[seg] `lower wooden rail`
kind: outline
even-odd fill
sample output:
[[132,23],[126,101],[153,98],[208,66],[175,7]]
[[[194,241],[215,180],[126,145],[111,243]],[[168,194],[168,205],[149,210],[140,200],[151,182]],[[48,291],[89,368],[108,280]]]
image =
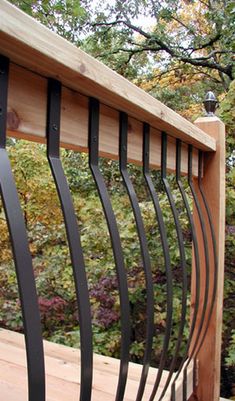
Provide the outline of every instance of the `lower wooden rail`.
[[[44,341],[46,374],[47,401],[73,401],[78,400],[80,375],[79,369],[80,351],[76,349],[62,345]],[[24,339],[24,335],[0,328],[0,388],[1,398],[5,401],[27,401],[27,372]],[[94,374],[92,390],[92,399],[95,401],[109,401],[114,400],[118,378],[119,360],[114,358],[94,354]],[[138,389],[142,366],[134,363],[130,363],[126,390],[125,395],[125,401],[130,401],[135,400],[136,394]],[[143,399],[143,401],[148,401],[158,370],[155,368],[150,368],[148,379]],[[193,364],[192,362],[187,371],[188,375],[188,399],[193,391]],[[176,401],[182,401],[182,375],[180,375],[176,383]],[[168,376],[168,371],[164,371],[158,391],[155,398],[157,400],[161,393]],[[170,390],[164,396],[163,401],[171,401]]]

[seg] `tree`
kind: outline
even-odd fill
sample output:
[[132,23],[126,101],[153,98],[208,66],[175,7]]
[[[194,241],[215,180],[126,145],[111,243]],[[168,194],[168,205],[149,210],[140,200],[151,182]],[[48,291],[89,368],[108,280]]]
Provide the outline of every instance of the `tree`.
[[45,25],[51,30],[57,33],[71,42],[75,43],[79,45],[80,44],[79,35],[80,32],[79,27],[88,19],[88,15],[84,7],[82,7],[80,0],[8,0],[19,8],[26,13],[35,18]]
[[235,381],[235,329],[235,321],[233,312],[235,305],[234,293],[235,289],[235,134],[235,80],[231,84],[227,95],[220,106],[220,116],[226,124],[227,165],[226,184],[226,226],[225,249],[225,276],[224,295],[223,316],[224,314],[223,331],[222,360],[222,389],[224,396],[231,396],[230,389]]
[[226,125],[226,135],[227,155],[228,163],[227,163],[229,170],[233,167],[235,167],[235,79],[230,85],[229,90],[226,97],[221,104],[220,109],[220,116]]
[[[235,49],[234,45],[235,35],[235,24],[234,19],[235,5],[233,0],[198,0],[192,1],[186,0],[174,1],[176,0],[158,1],[139,0],[133,1],[129,0],[125,1],[116,0],[114,5],[107,5],[93,14],[87,24],[89,33],[93,31],[101,51],[99,57],[105,61],[110,54],[118,54],[124,58],[127,65],[134,63],[140,55],[145,54],[148,60],[144,68],[152,71],[154,76],[155,67],[159,68],[159,77],[170,71],[179,72],[185,65],[194,67],[194,74],[203,74],[227,90],[230,82],[234,77],[234,69],[233,58]],[[108,46],[107,39],[111,34],[120,38],[119,42],[112,41],[112,47]],[[144,22],[144,18],[150,21],[149,27]],[[106,51],[102,51],[104,41],[106,45]],[[98,7],[102,7],[100,2]]]
[[[233,59],[235,52],[235,5],[234,0],[168,0],[164,1],[142,0],[116,0],[111,2],[80,0],[45,0],[41,1],[29,0],[11,0],[11,2],[39,20],[50,28],[100,59],[117,71],[130,78],[151,71],[153,77],[161,76],[170,72],[187,76],[189,71],[195,75],[202,74],[213,82],[227,90],[231,81],[235,76]],[[184,66],[193,66],[191,70],[184,70]]]
[[150,0],[114,0],[110,2],[81,0],[45,0],[41,1],[29,0],[10,0],[16,5],[62,36],[69,40],[139,86],[161,101],[181,114],[188,119],[194,120],[202,111],[202,105],[205,94],[208,90],[214,91],[219,100],[223,99],[234,76],[233,58],[235,53],[235,21],[234,17],[235,9],[234,0],[167,0],[163,2]]

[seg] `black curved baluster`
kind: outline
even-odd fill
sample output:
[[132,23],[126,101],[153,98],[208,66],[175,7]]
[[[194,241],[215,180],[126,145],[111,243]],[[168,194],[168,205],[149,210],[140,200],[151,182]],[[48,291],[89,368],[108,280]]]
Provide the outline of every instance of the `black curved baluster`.
[[19,291],[19,296],[21,304],[25,337],[27,362],[28,376],[28,401],[45,401],[45,376],[43,346],[40,318],[32,261],[29,249],[26,228],[13,176],[9,159],[5,148],[6,144],[7,99],[8,89],[9,60],[0,55],[0,185],[1,195],[11,241]]
[[137,197],[127,169],[127,144],[128,122],[128,117],[126,113],[122,112],[120,114],[119,151],[119,162],[120,170],[130,201],[134,215],[140,244],[141,253],[145,275],[147,296],[147,322],[146,343],[142,371],[137,396],[136,401],[140,401],[143,395],[146,383],[150,363],[154,329],[154,300],[153,283],[151,269],[150,259],[149,255],[146,235]]
[[167,174],[166,170],[167,166],[167,137],[166,133],[162,133],[162,147],[161,152],[162,156],[161,165],[161,172],[162,180],[169,202],[172,212],[175,224],[180,255],[180,261],[182,272],[182,298],[181,319],[177,341],[174,355],[170,366],[170,370],[160,398],[161,401],[165,394],[174,372],[177,360],[178,355],[182,341],[183,337],[183,332],[185,325],[186,320],[187,302],[187,269],[185,256],[183,235],[180,223],[178,214],[169,184],[167,178]]
[[69,246],[74,278],[79,315],[80,334],[81,340],[80,348],[81,356],[81,372],[80,395],[80,401],[90,401],[91,397],[92,379],[92,340],[91,317],[88,289],[83,255],[77,221],[69,188],[63,169],[60,157],[60,122],[61,100],[61,83],[51,79],[48,83],[47,128],[47,155],[49,163],[54,179],[60,201],[64,219]]
[[211,233],[212,242],[214,259],[214,280],[212,294],[211,304],[208,315],[206,324],[205,325],[205,331],[202,338],[199,346],[195,356],[197,356],[204,342],[205,338],[209,325],[213,310],[214,305],[216,298],[217,289],[218,275],[218,265],[217,244],[216,239],[213,222],[209,206],[201,183],[202,177],[202,158],[203,154],[201,150],[199,153],[199,162],[198,181],[198,185],[201,196],[204,204],[208,219],[210,229]]
[[[198,243],[195,226],[187,197],[181,179],[181,140],[177,138],[176,143],[176,181],[181,194],[182,198],[186,211],[189,223],[189,226],[192,237],[192,241],[194,249],[195,263],[195,301],[194,310],[192,318],[189,336],[187,342],[185,354],[172,384],[172,401],[174,400],[175,385],[176,381],[180,374],[184,364],[187,359],[196,323],[199,306],[200,292],[200,261]],[[186,381],[184,379],[184,385],[186,385]]]
[[209,262],[208,243],[207,239],[205,223],[203,217],[202,211],[200,205],[193,183],[192,166],[192,155],[193,149],[192,145],[188,145],[188,181],[191,191],[196,208],[198,215],[202,234],[204,249],[205,267],[206,279],[204,292],[203,303],[202,311],[197,333],[192,350],[191,349],[191,354],[188,360],[184,369],[183,397],[183,401],[187,401],[187,368],[192,360],[195,356],[197,352],[198,346],[202,331],[207,308],[208,301],[209,281]]
[[89,109],[89,165],[94,178],[99,195],[102,204],[106,219],[110,235],[115,262],[118,281],[121,313],[121,353],[119,375],[118,385],[116,395],[116,401],[120,401],[124,399],[124,395],[126,384],[128,369],[130,338],[130,317],[128,292],[127,279],[121,243],[116,220],[106,186],[98,165],[99,159],[99,101],[93,98],[90,98]]
[[169,249],[166,230],[157,194],[155,190],[154,186],[149,170],[149,165],[150,129],[149,125],[145,123],[143,127],[143,172],[146,183],[153,202],[158,224],[162,246],[165,265],[166,273],[167,295],[166,304],[166,326],[164,338],[163,347],[161,353],[160,363],[159,363],[157,376],[154,385],[150,400],[154,399],[160,383],[163,371],[165,365],[170,338],[172,326],[173,300],[172,277],[171,265]]

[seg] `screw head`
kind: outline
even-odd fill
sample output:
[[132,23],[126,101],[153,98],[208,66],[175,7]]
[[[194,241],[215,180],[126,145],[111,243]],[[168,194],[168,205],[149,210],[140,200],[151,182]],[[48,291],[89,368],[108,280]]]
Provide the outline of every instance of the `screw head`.
[[55,123],[54,125],[53,123],[52,128],[54,131],[58,131],[58,127]]

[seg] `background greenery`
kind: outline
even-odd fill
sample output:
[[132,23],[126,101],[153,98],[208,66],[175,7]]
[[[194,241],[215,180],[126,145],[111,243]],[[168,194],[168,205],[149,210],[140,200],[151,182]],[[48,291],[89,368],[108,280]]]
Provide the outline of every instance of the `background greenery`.
[[[224,321],[222,356],[222,396],[234,396],[232,387],[235,380],[235,322],[234,317],[235,295],[235,157],[234,153],[235,105],[234,59],[235,33],[235,1],[209,0],[167,0],[163,2],[143,0],[110,1],[62,0],[11,0],[21,9],[100,60],[178,112],[191,121],[203,113],[202,103],[207,91],[213,90],[221,104],[217,112],[227,126],[227,153],[226,174],[227,186]],[[72,345],[79,345],[79,330],[71,267],[60,208],[45,156],[44,146],[9,140],[9,151],[19,191],[29,236],[34,265],[42,317],[44,336],[52,340]],[[87,164],[87,156],[64,150],[61,155],[74,200],[86,262],[92,306],[95,351],[118,357],[120,335],[117,285],[111,246],[101,207]],[[133,316],[131,353],[133,361],[141,361],[143,354],[145,302],[144,280],[137,236],[129,203],[121,182],[116,163],[102,159],[101,165],[118,221],[127,269],[131,308]],[[165,283],[163,257],[159,241],[159,234],[154,217],[153,209],[138,167],[130,166],[131,175],[137,191],[146,228],[155,280],[156,307],[155,314],[156,333],[152,364],[157,364],[165,325]],[[1,252],[0,275],[0,321],[2,326],[22,330],[20,307],[5,218],[1,207],[0,212]],[[169,351],[170,359],[178,330],[178,323],[181,310],[181,298],[179,256],[171,213],[157,173],[153,173],[168,230],[171,257],[174,268],[174,320],[172,340]],[[183,227],[189,267],[191,256],[191,241],[184,210],[173,178],[170,179]]]

